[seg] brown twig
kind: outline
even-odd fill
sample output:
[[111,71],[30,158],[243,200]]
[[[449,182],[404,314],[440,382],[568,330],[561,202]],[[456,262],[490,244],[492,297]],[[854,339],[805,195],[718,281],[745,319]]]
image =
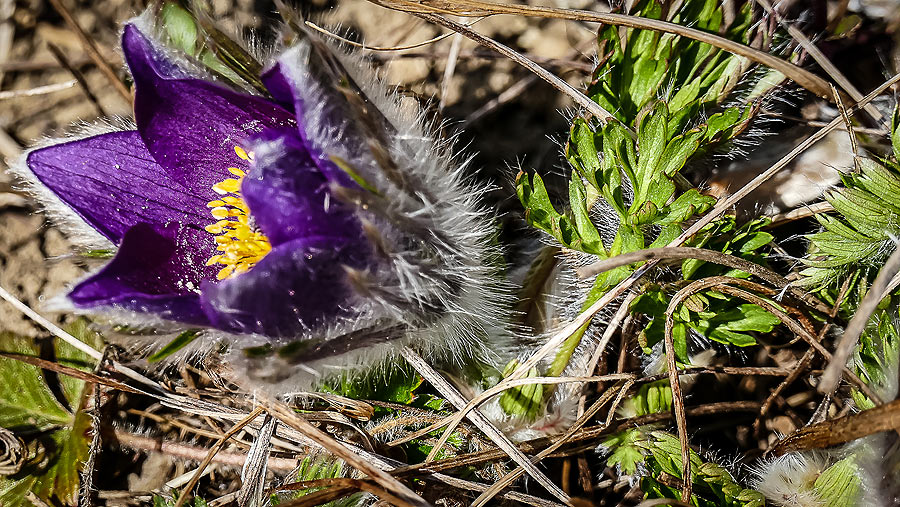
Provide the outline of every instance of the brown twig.
[[831,308],[807,292],[794,288],[786,278],[763,266],[735,256],[712,250],[692,247],[662,247],[660,248],[646,249],[622,254],[602,260],[576,270],[579,278],[586,278],[619,267],[642,261],[654,259],[662,260],[671,259],[695,259],[735,268],[749,273],[762,279],[777,288],[787,288],[795,296],[820,312],[827,313]]
[[841,444],[880,432],[900,429],[900,400],[893,401],[861,412],[830,420],[802,428],[776,443],[772,450],[775,455],[804,450],[829,447]]
[[309,422],[283,403],[270,399],[266,399],[265,403],[267,411],[283,423],[293,428],[351,466],[368,475],[383,489],[382,493],[387,494],[397,506],[418,507],[428,507],[428,503],[404,484],[357,454],[343,444]]
[[99,102],[98,98],[94,95],[82,73],[71,65],[62,50],[52,43],[48,43],[47,47],[63,68],[64,68],[73,76],[87,98],[92,104],[100,116],[107,115]]
[[525,16],[564,19],[591,22],[609,25],[650,30],[682,36],[708,44],[777,70],[803,87],[820,97],[830,99],[830,89],[826,80],[798,66],[770,54],[730,40],[718,35],[666,21],[622,14],[604,13],[584,10],[547,7],[517,4],[505,4],[476,0],[369,0],[386,7],[410,13],[422,17],[436,13],[450,14],[475,17],[496,14],[512,14]]
[[674,313],[684,300],[695,292],[693,283],[678,292],[672,298],[665,312],[664,342],[669,382],[672,393],[673,410],[681,449],[682,465],[682,492],[681,501],[686,502],[690,501],[692,490],[690,452],[687,430],[683,395],[679,379],[679,370],[677,365],[673,334],[674,324]]
[[99,50],[93,40],[84,32],[65,5],[59,0],[50,0],[51,5],[61,16],[72,31],[74,31],[86,52],[116,90],[129,104],[132,100],[131,93],[125,85],[119,78],[116,73],[105,58],[100,54]]
[[[168,441],[163,439],[134,434],[120,429],[114,429],[109,437],[118,444],[136,450],[150,452],[159,452],[173,457],[191,461],[201,462],[209,452],[209,448]],[[218,452],[212,459],[213,463],[240,468],[247,459],[247,453],[225,452]],[[273,471],[285,473],[295,470],[300,463],[297,459],[269,457],[266,466]]]

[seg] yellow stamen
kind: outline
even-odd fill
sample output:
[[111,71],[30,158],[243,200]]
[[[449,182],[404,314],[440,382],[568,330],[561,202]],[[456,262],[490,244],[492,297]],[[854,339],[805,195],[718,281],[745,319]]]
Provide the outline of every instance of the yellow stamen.
[[[267,237],[252,226],[249,208],[241,196],[240,190],[245,171],[234,166],[226,169],[239,179],[227,178],[212,186],[212,190],[223,197],[210,201],[207,205],[210,209],[211,215],[218,221],[205,227],[207,232],[216,236],[215,241],[219,254],[213,256],[206,262],[207,267],[217,264],[226,266],[217,273],[217,278],[222,280],[234,275],[245,272],[258,262],[272,249]],[[239,158],[249,161],[254,157],[237,145],[234,150]]]
[[244,149],[239,146],[234,146],[234,150],[238,157],[244,160],[249,161],[252,159],[252,156],[247,153]]

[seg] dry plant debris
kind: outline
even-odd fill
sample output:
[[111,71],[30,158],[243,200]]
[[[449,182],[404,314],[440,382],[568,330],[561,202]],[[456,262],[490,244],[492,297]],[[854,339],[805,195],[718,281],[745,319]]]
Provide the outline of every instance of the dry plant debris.
[[[10,170],[0,173],[0,503],[6,505],[535,505],[893,505],[900,502],[898,371],[900,348],[900,113],[894,95],[900,76],[900,12],[877,2],[638,1],[612,5],[584,0],[511,3],[474,0],[343,0],[292,5],[215,1],[0,1],[0,156]],[[142,218],[120,234],[96,217],[116,208],[76,194],[133,188],[100,170],[101,152],[80,151],[85,160],[48,164],[46,156],[110,133],[28,151],[36,140],[65,131],[71,123],[136,114],[137,128],[116,122],[111,133],[146,143],[150,160],[169,167],[153,143],[184,130],[152,131],[151,87],[167,100],[241,108],[262,127],[242,138],[217,116],[177,123],[195,111],[182,107],[164,125],[205,125],[236,143],[233,174],[207,185],[221,254],[209,259],[195,292],[255,314],[251,320],[207,310],[206,321],[177,306],[143,326],[124,318],[158,311],[124,302],[83,304],[84,285],[97,280],[105,291],[121,290],[101,274],[133,256],[124,237],[145,234],[151,212],[119,202]],[[268,269],[284,236],[300,227],[342,239],[302,253],[325,284],[304,278],[318,292],[290,316],[241,300],[240,293],[267,296],[242,278]],[[49,191],[110,240],[98,248],[38,212]],[[268,212],[252,187],[267,189],[280,210]],[[455,136],[472,159],[442,153]],[[395,92],[384,93],[366,67],[374,66]],[[329,180],[315,193],[299,170]],[[339,253],[346,243],[376,260]],[[197,92],[164,95],[167,85]],[[24,185],[32,173],[44,188]]]

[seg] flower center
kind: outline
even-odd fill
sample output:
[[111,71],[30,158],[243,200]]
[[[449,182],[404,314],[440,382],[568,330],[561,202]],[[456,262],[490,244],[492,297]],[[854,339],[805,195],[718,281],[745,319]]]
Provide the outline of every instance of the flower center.
[[[212,189],[222,197],[207,204],[217,222],[206,227],[206,231],[216,236],[215,240],[219,254],[213,256],[206,262],[207,267],[217,264],[225,265],[217,274],[219,281],[248,270],[265,256],[272,249],[268,238],[254,227],[250,219],[250,210],[240,194],[241,183],[245,174],[244,170],[231,166],[228,171],[238,178],[228,178],[213,185]],[[243,160],[250,161],[252,156],[239,146],[235,146],[235,153]]]

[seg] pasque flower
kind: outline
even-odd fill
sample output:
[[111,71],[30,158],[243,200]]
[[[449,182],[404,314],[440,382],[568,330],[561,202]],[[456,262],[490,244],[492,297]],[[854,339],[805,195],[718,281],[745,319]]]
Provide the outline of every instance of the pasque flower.
[[[308,363],[327,358],[341,368],[383,357],[387,344],[419,342],[450,355],[483,355],[497,327],[496,267],[490,247],[490,230],[445,148],[434,144],[416,117],[404,116],[390,94],[371,76],[357,74],[364,65],[352,59],[347,75],[334,80],[333,69],[351,57],[336,52],[322,56],[322,42],[306,42],[285,51],[259,76],[268,93],[255,95],[214,80],[155,38],[140,18],[124,27],[121,46],[134,82],[134,130],[114,130],[87,137],[63,139],[32,150],[25,155],[25,172],[116,248],[115,256],[103,267],[74,285],[66,298],[77,310],[138,318],[144,317],[222,331],[235,344],[305,344],[288,361]],[[352,99],[341,88],[349,78],[369,95]],[[239,343],[235,337],[250,335],[258,338]]]

